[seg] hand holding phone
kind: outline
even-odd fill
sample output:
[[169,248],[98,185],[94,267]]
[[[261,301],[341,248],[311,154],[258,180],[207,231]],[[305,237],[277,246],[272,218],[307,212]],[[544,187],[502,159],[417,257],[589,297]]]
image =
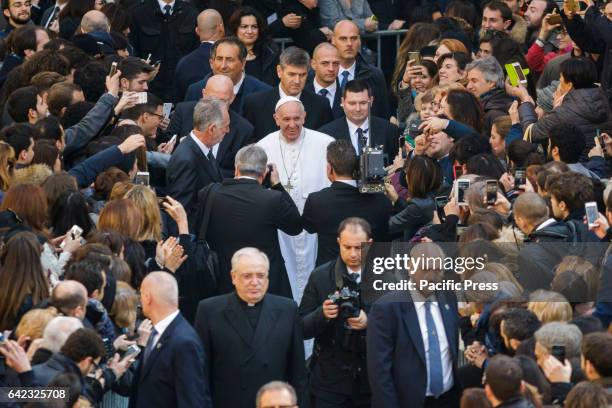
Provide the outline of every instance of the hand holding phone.
[[467,199],[467,191],[470,186],[470,179],[459,179],[455,181],[455,194],[457,201],[457,206],[468,206]]
[[599,214],[596,202],[588,202],[586,203],[585,204],[585,210],[587,219],[588,227],[591,228],[596,226],[596,221],[598,220]]

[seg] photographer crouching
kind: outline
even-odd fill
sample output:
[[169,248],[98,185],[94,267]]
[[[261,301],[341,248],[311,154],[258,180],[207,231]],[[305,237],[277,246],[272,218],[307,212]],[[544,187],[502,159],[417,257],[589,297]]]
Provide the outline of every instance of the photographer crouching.
[[363,302],[360,294],[362,261],[361,246],[363,242],[371,243],[371,227],[363,218],[351,217],[342,221],[338,229],[339,257],[316,268],[311,274],[299,308],[303,321],[304,339],[316,338],[310,364],[310,387],[313,404],[315,408],[338,407],[370,407],[370,392],[366,367],[366,338],[367,314],[370,305]]

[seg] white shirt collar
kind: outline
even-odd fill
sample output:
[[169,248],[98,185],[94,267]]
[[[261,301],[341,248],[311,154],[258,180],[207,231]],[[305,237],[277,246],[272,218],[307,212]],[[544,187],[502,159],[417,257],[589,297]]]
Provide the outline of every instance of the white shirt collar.
[[356,135],[357,129],[361,128],[366,136],[368,135],[369,131],[369,122],[367,118],[366,119],[361,126],[358,126],[352,122],[347,118],[346,119],[348,126],[350,135],[352,136]]
[[[350,185],[354,187],[357,187],[357,181],[355,180],[346,180],[342,179],[342,180],[339,179],[335,180],[335,181],[347,184],[348,185]],[[347,268],[348,270],[348,267]]]
[[257,179],[253,177],[249,176],[238,176],[240,177],[235,177],[235,179],[249,179],[257,181]]
[[[289,96],[291,95],[287,95],[283,90],[281,85],[280,83],[278,87],[279,89],[280,99],[284,98],[283,97]],[[301,91],[298,95],[295,95],[296,98],[300,99],[301,95]]]
[[[201,150],[204,155],[207,156],[209,151],[210,151],[210,148],[209,148],[197,138],[193,132],[191,132],[190,135],[195,142]],[[219,143],[218,143],[212,147],[212,148],[213,155],[216,159],[219,146]]]
[[330,105],[333,109],[333,104],[337,90],[337,84],[335,80],[330,86],[326,87],[321,86],[317,81],[315,76],[315,78],[313,81],[313,86],[316,94],[320,95],[319,93],[322,89],[326,89],[328,92],[326,96],[327,97],[330,103]]
[[156,337],[157,338],[153,340],[153,345],[155,345],[164,332],[172,322],[178,315],[180,310],[176,310],[176,311],[167,316],[163,319],[158,322],[154,327],[157,333]]
[[538,231],[556,222],[557,221],[553,218],[550,218],[538,226],[535,230],[536,231]]
[[356,63],[356,61],[347,69],[340,67],[338,75],[338,78],[341,82],[342,78],[342,74],[344,71],[348,71],[349,73],[349,77],[348,79],[349,81],[355,79]]
[[158,0],[158,3],[160,7],[161,12],[164,13],[165,13],[165,9],[164,9],[166,5],[170,5],[171,7],[171,13],[173,12],[175,1],[170,2],[172,3],[167,3],[161,0]]
[[234,95],[237,95],[244,81],[245,77],[245,73],[243,72],[240,80],[239,81],[233,88]]

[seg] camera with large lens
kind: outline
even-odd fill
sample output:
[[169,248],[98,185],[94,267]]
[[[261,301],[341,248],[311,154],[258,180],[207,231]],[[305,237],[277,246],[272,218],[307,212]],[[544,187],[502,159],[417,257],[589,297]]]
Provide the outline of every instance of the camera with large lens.
[[359,292],[351,290],[347,287],[343,287],[338,293],[331,294],[328,298],[339,308],[339,318],[344,320],[355,317],[359,317],[361,308],[360,303]]

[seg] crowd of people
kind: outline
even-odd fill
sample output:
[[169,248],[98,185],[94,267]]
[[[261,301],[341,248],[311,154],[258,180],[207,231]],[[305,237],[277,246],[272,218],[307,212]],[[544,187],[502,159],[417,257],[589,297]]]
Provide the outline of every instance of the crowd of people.
[[[338,407],[583,408],[612,406],[612,197],[612,2],[585,0],[241,0],[3,0],[0,34],[0,404],[18,407]],[[485,259],[481,266],[450,270],[423,264],[410,271],[400,268],[382,275],[386,283],[416,282],[413,290],[374,291],[370,254]],[[476,283],[477,289],[447,290],[441,282]],[[383,30],[399,33],[398,49],[392,37],[375,38]],[[56,391],[37,395],[26,390]]]

